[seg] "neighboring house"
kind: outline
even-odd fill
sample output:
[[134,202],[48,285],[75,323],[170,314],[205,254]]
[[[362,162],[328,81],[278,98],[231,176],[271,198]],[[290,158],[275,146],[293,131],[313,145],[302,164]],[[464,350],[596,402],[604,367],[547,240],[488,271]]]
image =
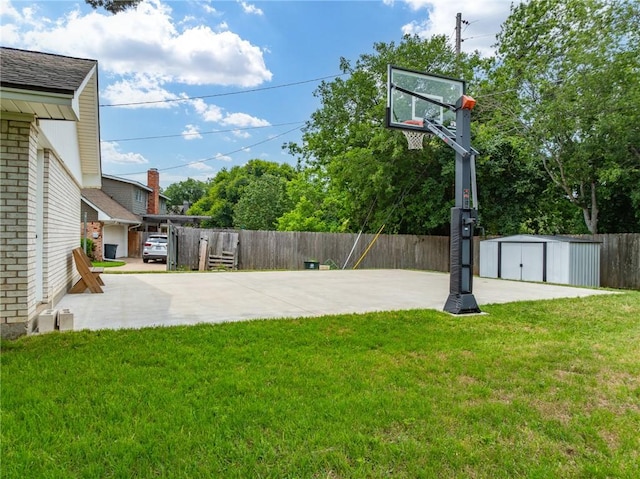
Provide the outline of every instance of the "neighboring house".
[[147,171],[147,185],[129,179],[108,175],[102,175],[102,190],[88,189],[82,191],[82,203],[81,234],[93,240],[95,245],[94,256],[98,260],[141,256],[141,245],[148,232],[167,232],[170,224],[188,224],[199,225],[200,221],[210,217],[202,217],[167,214],[167,203],[169,198],[160,193],[159,171],[153,167]]
[[[167,212],[167,202],[169,198],[160,193],[160,188],[159,173],[157,169],[153,168],[148,170],[147,175],[147,186],[136,181],[108,175],[103,175],[102,184],[102,190],[129,211],[136,215],[143,217],[147,215],[165,215]],[[142,230],[149,231],[149,225],[143,223]]]
[[120,257],[129,257],[129,241],[137,241],[137,234],[131,232],[142,224],[142,218],[128,210],[122,205],[113,199],[102,190],[94,189],[82,189],[82,215],[81,232],[82,236],[92,239],[95,245],[94,256],[96,260],[101,261],[105,258],[114,259]]
[[201,221],[208,220],[210,216],[185,216],[187,206],[181,214],[168,214],[168,205],[169,198],[160,192],[160,177],[157,169],[152,168],[147,171],[147,186],[136,181],[108,175],[103,175],[102,182],[102,190],[109,196],[131,212],[141,218],[141,224],[137,231],[150,232],[167,232],[170,224],[182,225],[186,224],[198,226]]
[[12,338],[31,332],[41,309],[53,307],[79,277],[72,260],[72,250],[80,245],[81,193],[82,188],[101,188],[101,170],[98,99],[98,61],[0,47],[0,327],[2,338]]

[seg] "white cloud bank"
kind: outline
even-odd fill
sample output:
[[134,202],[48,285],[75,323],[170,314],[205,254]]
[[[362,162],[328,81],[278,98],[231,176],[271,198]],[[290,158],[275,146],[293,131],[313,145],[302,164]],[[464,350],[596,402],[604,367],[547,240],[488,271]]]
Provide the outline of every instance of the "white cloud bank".
[[[444,35],[453,37],[457,13],[462,13],[462,19],[467,21],[471,24],[462,26],[462,51],[469,52],[477,50],[484,56],[489,56],[494,54],[493,46],[496,42],[496,36],[500,30],[500,26],[506,19],[510,12],[511,0],[475,0],[471,2],[456,2],[449,0],[402,0],[412,10],[416,12],[427,11],[426,20],[417,20],[403,26],[401,31],[405,34],[416,34],[424,38],[434,35]],[[385,4],[392,5],[398,4],[399,0],[384,0]],[[520,0],[513,0],[516,5]]]
[[104,98],[112,102],[123,103],[129,98],[137,98],[137,101],[170,99],[176,96],[163,86],[170,84],[254,87],[272,79],[272,74],[265,65],[262,49],[228,30],[224,24],[218,26],[218,32],[205,25],[183,26],[173,18],[171,8],[160,0],[148,0],[139,4],[137,8],[113,15],[96,11],[84,13],[78,8],[60,18],[52,19],[43,17],[32,6],[20,8],[19,3],[2,0],[3,45],[73,56],[98,59],[101,70],[120,79],[105,90]]
[[117,142],[107,142],[103,141],[100,146],[101,148],[101,154],[102,162],[106,164],[131,165],[134,164],[146,164],[150,162],[141,154],[130,152],[122,152],[119,150],[120,146]]

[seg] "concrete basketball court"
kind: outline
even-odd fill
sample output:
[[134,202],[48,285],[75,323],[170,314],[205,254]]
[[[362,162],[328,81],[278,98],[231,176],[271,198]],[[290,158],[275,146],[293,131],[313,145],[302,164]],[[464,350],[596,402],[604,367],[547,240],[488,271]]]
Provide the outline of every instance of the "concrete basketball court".
[[[299,271],[175,273],[155,274],[151,273],[109,274],[101,275],[105,283],[103,294],[68,294],[56,305],[56,309],[69,309],[74,315],[74,330],[114,329],[217,323],[255,319],[309,317],[333,314],[416,309],[432,309],[441,311],[449,293],[449,274],[402,270],[352,270],[310,271]],[[609,291],[544,284],[509,281],[474,277],[474,294],[479,305],[517,301],[575,297],[610,293]]]

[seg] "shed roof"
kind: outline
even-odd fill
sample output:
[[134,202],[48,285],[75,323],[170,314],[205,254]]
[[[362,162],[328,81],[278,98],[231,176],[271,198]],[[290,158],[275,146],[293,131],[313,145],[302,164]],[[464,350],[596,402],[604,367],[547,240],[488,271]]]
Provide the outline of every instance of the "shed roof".
[[525,234],[521,235],[515,235],[489,239],[484,241],[493,242],[557,242],[580,243],[599,243],[598,241],[587,239],[558,235],[528,235]]

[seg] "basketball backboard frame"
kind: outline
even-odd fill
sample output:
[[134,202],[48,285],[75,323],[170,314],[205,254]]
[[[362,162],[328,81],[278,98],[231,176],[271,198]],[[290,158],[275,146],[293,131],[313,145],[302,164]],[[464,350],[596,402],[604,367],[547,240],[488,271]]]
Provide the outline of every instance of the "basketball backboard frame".
[[[387,80],[387,102],[385,127],[406,130],[424,130],[423,126],[414,122],[424,120],[425,116],[431,121],[453,130],[455,126],[456,117],[455,106],[459,99],[465,94],[466,84],[464,80],[404,68],[389,64]],[[428,102],[427,98],[433,100]]]
[[478,219],[477,208],[477,194],[475,174],[475,151],[471,146],[471,112],[477,101],[465,94],[465,81],[388,65],[388,93],[385,123],[387,128],[400,129],[408,139],[410,149],[420,149],[421,141],[424,134],[434,134],[455,151],[455,205],[451,210],[450,259],[450,291],[443,310],[452,314],[475,314],[481,312],[473,293],[473,231]]

